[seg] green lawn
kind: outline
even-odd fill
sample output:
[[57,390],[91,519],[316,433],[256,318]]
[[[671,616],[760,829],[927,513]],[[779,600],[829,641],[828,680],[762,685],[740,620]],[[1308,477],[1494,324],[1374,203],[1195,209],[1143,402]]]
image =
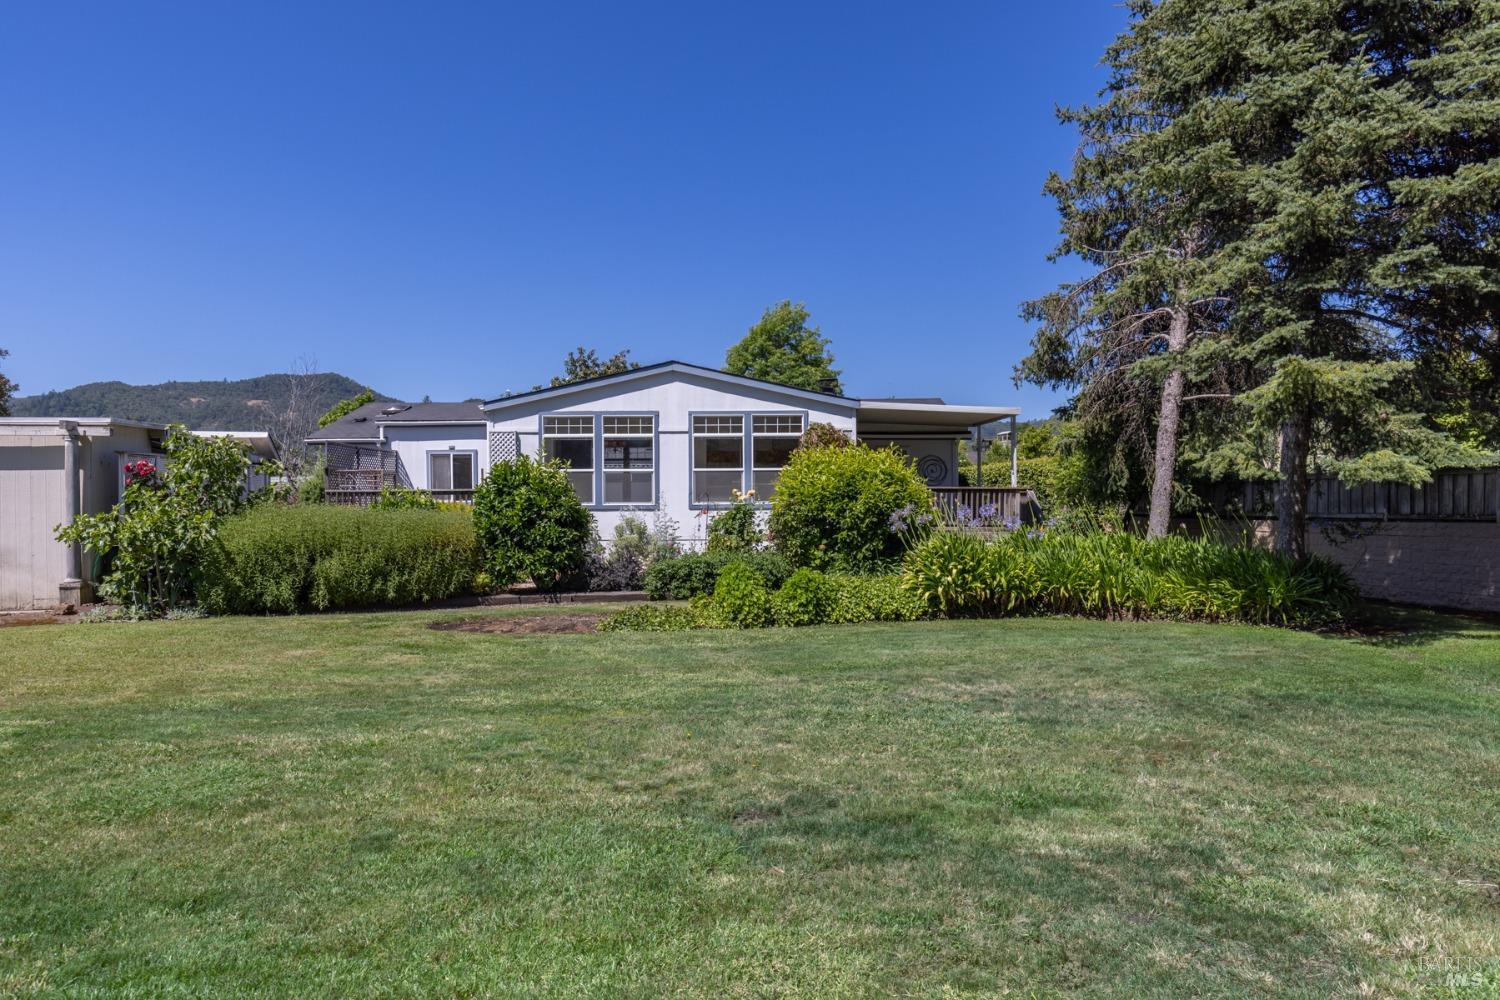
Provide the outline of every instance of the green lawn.
[[508,636],[429,631],[427,623],[474,611],[0,629],[0,994],[132,995],[987,996],[999,993],[1128,995],[1496,995],[1500,979],[1500,625],[1450,617],[1406,616],[1414,633],[1353,640],[1267,629],[1044,619],[682,634]]

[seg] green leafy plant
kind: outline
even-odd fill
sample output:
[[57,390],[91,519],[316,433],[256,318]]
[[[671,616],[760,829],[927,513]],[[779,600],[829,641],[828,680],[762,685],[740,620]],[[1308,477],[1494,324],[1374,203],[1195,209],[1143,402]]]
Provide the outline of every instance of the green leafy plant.
[[827,621],[837,593],[835,585],[821,572],[807,568],[796,570],[773,596],[774,619],[778,625],[801,626],[818,624]]
[[108,568],[98,582],[100,596],[121,603],[132,616],[154,617],[192,601],[195,565],[215,537],[218,519],[244,503],[245,475],[251,461],[242,443],[226,437],[199,437],[175,425],[164,440],[165,469],[146,459],[126,466],[126,485],[122,500],[109,511],[78,516],[70,525],[58,525],[55,534],[60,541],[78,544]]
[[474,493],[473,520],[486,565],[498,587],[530,579],[542,591],[552,590],[581,574],[594,533],[594,520],[579,500],[560,464],[521,456],[512,461],[496,463]]
[[771,594],[760,575],[744,563],[730,563],[719,575],[713,594],[713,607],[729,625],[741,628],[755,628],[764,627],[774,622]]
[[794,565],[826,570],[866,572],[887,568],[899,560],[907,544],[904,534],[893,528],[893,517],[904,511],[906,524],[916,524],[935,515],[931,492],[903,454],[894,448],[873,449],[860,444],[844,448],[796,449],[779,476],[768,525],[774,546]]
[[740,553],[721,551],[709,553],[693,554],[663,559],[652,564],[645,574],[644,587],[651,600],[685,600],[712,593],[722,570],[730,564],[743,564],[758,573],[769,590],[779,588],[793,572],[785,557],[773,552]]
[[588,589],[592,591],[630,591],[640,589],[649,568],[659,560],[675,556],[678,551],[674,538],[649,528],[639,517],[627,515],[616,524],[611,542],[608,546],[596,543],[590,551],[585,570]]
[[764,535],[758,523],[758,513],[754,505],[755,493],[754,489],[743,492],[736,489],[733,493],[734,501],[729,507],[713,515],[708,525],[706,549],[711,552],[722,551],[744,553],[757,551],[764,544]]
[[420,603],[471,591],[481,576],[473,519],[465,513],[436,510],[381,510],[332,505],[263,506],[224,520],[215,544],[207,548],[197,574],[196,586],[202,606],[214,613],[273,614]]
[[597,629],[602,632],[631,631],[664,632],[683,631],[712,627],[700,611],[690,606],[653,604],[640,604],[615,613],[601,620]]
[[930,612],[921,599],[903,586],[901,578],[895,575],[874,575],[830,574],[828,578],[833,590],[832,599],[824,621],[830,624],[850,624],[886,621],[915,621],[929,616]]
[[849,447],[852,443],[850,436],[829,422],[810,422],[797,444],[798,449],[810,449],[828,447]]
[[1149,540],[1128,532],[1028,532],[1015,532],[987,542],[965,535],[939,532],[914,549],[904,562],[904,585],[931,610],[949,617],[987,617],[1016,613],[1054,613],[1106,618],[1156,618],[1285,625],[1309,625],[1338,619],[1350,609],[1358,593],[1349,578],[1335,565],[1318,557],[1300,562],[1255,547],[1177,535]]
[[382,489],[380,494],[370,505],[371,509],[382,510],[407,510],[411,509],[432,510],[439,509],[439,502],[427,491],[415,489],[387,487]]

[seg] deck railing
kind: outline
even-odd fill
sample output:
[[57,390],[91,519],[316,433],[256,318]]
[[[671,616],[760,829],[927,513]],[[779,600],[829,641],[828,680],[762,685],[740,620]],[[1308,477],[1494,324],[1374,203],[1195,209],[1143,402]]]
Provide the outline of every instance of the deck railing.
[[994,515],[985,519],[996,524],[1011,521],[1026,524],[1041,521],[1041,512],[1033,490],[1022,487],[962,487],[930,487],[942,519],[948,523],[955,523],[961,520],[959,508],[966,508],[969,518],[979,517],[981,511],[993,507]]

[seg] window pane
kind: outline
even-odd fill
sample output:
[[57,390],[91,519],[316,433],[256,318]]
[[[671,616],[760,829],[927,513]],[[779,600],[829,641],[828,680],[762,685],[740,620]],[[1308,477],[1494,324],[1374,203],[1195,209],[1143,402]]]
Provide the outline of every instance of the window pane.
[[429,482],[431,490],[452,490],[452,482],[450,456],[446,455],[431,455],[430,460],[430,471]]
[[793,434],[800,436],[803,430],[803,418],[800,413],[790,415],[761,415],[753,417],[753,430],[755,434],[766,433]]
[[743,465],[743,437],[694,437],[694,460],[695,468],[717,469],[741,469]]
[[785,465],[792,452],[796,448],[799,438],[793,437],[755,437],[753,441],[753,466],[760,468],[779,468]]
[[640,436],[653,434],[654,428],[654,418],[649,416],[605,416],[603,420],[603,432],[607,435],[627,435]]
[[593,474],[590,470],[582,472],[570,472],[566,473],[580,500],[586,505],[594,504],[593,479]]
[[545,453],[547,458],[565,461],[574,469],[593,469],[593,440],[589,438],[546,438],[545,443]]
[[742,488],[742,473],[737,470],[732,472],[695,472],[693,477],[694,481],[693,500],[698,503],[728,503],[733,501],[733,491]]
[[649,505],[654,502],[654,474],[650,472],[606,472],[604,476],[605,504],[630,504]]
[[568,416],[549,416],[543,418],[543,434],[575,434],[593,436],[593,416],[572,417]]
[[653,438],[604,438],[604,469],[651,469],[653,465]]
[[753,487],[756,493],[755,500],[761,502],[769,501],[775,493],[775,486],[780,474],[780,470],[767,470],[753,472]]
[[694,417],[693,430],[695,434],[743,434],[743,417],[734,415],[700,415]]
[[473,464],[474,456],[469,454],[455,454],[451,456],[453,490],[472,490],[474,486],[474,473]]

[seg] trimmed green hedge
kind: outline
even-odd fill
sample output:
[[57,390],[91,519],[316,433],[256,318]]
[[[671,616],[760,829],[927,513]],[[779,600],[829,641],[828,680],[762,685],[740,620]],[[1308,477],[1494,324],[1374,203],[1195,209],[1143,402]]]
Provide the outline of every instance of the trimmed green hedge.
[[471,516],[467,512],[444,510],[377,510],[327,505],[264,506],[224,520],[217,543],[198,569],[197,592],[200,606],[214,614],[288,614],[302,611],[402,605],[440,599],[469,591],[481,563]]
[[600,631],[672,631],[719,628],[745,628],[917,620],[930,614],[919,597],[903,586],[901,577],[822,573],[808,569],[798,570],[779,591],[771,593],[758,575],[741,563],[725,568],[714,593],[696,595],[690,605],[644,605],[617,612],[600,622]]
[[761,577],[767,588],[773,590],[779,588],[791,574],[792,570],[786,559],[774,552],[745,553],[721,550],[658,560],[652,564],[645,575],[644,588],[652,600],[682,600],[713,593],[722,569],[731,564],[745,564]]

